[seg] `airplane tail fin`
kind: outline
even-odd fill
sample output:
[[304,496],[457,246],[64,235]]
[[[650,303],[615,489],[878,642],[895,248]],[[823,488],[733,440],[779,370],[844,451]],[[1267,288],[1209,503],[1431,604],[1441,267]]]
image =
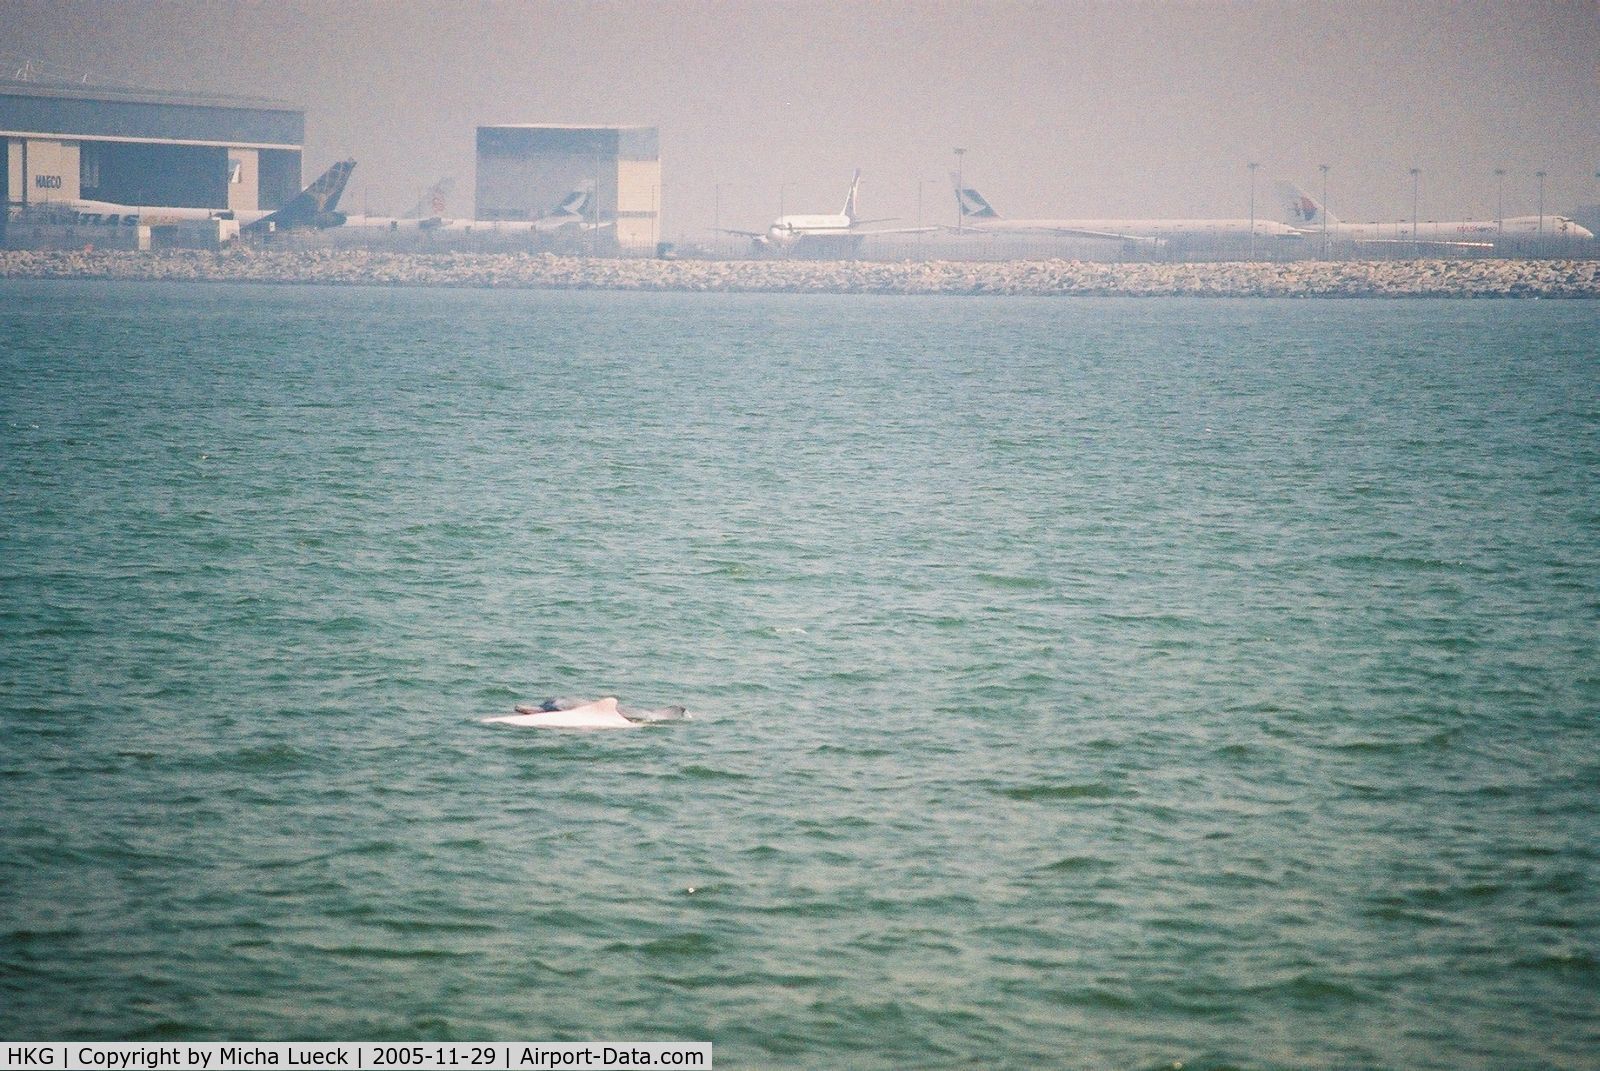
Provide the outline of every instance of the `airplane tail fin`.
[[1284,181],[1276,183],[1283,211],[1283,222],[1296,227],[1320,227],[1324,222],[1334,224],[1339,221],[1319,202],[1293,183]]
[[356,162],[352,159],[337,162],[281,208],[244,229],[265,231],[303,226],[322,228],[340,226],[346,217],[337,211],[337,205]]
[[402,218],[411,219],[441,219],[445,216],[447,196],[453,191],[454,180],[446,175],[433,185]]
[[951,178],[956,193],[961,219],[999,219],[999,213],[974,189],[960,186],[959,177],[952,173]]
[[855,169],[848,196],[841,214],[852,222],[856,221],[857,215],[857,202],[858,190],[861,174],[860,169]]
[[594,191],[593,183],[584,183],[567,194],[551,213],[551,217],[558,217],[576,219],[586,219],[590,210]]
[[588,181],[574,188],[551,210],[534,221],[534,231],[542,233],[554,233],[574,228],[587,231],[608,229],[616,226],[616,219],[599,220],[594,182]]

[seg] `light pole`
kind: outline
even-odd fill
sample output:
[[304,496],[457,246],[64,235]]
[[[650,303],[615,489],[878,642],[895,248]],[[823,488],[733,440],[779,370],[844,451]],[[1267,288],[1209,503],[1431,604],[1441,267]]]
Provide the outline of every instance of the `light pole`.
[[598,141],[595,146],[595,154],[594,195],[592,199],[592,218],[590,250],[591,257],[598,257],[601,185],[602,163],[602,147]]
[[1420,168],[1414,167],[1410,169],[1410,174],[1413,180],[1413,226],[1412,235],[1413,243],[1418,242],[1418,201]]
[[1255,198],[1256,173],[1259,166],[1258,162],[1251,162],[1247,164],[1250,174],[1250,194],[1249,201],[1250,223],[1250,250],[1249,254],[1252,262],[1256,257]]
[[962,194],[963,184],[962,172],[963,158],[966,152],[965,148],[958,147],[953,149],[957,166],[957,188],[956,192],[957,206],[957,226],[958,234],[963,228]]
[[1326,260],[1328,256],[1328,227],[1327,188],[1328,174],[1330,167],[1326,163],[1319,165],[1322,177],[1322,200],[1320,211],[1322,226],[1322,257]]
[[1544,215],[1544,190],[1546,171],[1541,169],[1535,172],[1538,182],[1538,235],[1542,240]]
[[1496,221],[1497,225],[1497,235],[1503,234],[1503,198],[1504,180],[1507,172],[1505,168],[1496,168],[1494,173],[1498,180]]
[[917,215],[916,219],[917,235],[916,244],[920,252],[923,248],[925,235],[922,230],[923,208],[923,191],[925,180],[919,179],[917,183]]

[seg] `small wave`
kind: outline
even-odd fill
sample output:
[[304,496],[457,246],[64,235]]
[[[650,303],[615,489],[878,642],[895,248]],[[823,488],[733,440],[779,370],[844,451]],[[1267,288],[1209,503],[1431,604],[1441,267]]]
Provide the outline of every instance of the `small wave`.
[[1241,1064],[1229,1059],[1218,1057],[1201,1057],[1192,1059],[1176,1060],[1152,1066],[1143,1071],[1251,1071],[1250,1065]]
[[1369,914],[1386,920],[1428,925],[1449,925],[1453,921],[1445,914],[1455,909],[1472,906],[1498,897],[1506,891],[1506,887],[1495,883],[1478,883],[1473,885],[1449,888],[1427,886],[1413,888],[1373,898]]
[[671,957],[704,955],[715,951],[715,942],[707,935],[694,930],[684,933],[655,939],[640,943],[614,942],[606,947],[604,951],[623,952],[634,952],[651,957]]
[[19,943],[30,943],[50,941],[71,940],[82,936],[84,932],[79,929],[70,928],[39,930],[20,929],[11,931],[4,936],[6,941]]
[[1331,560],[1335,567],[1354,569],[1376,569],[1406,572],[1435,572],[1457,568],[1457,564],[1438,558],[1415,556],[1392,556],[1379,553],[1365,553],[1339,556]]
[[1133,1012],[1141,1008],[1141,1002],[1133,995],[1098,986],[1091,986],[1080,988],[1064,988],[1054,987],[1039,989],[1028,983],[1008,983],[1007,988],[1017,989],[1019,995],[1040,996],[1055,1004],[1117,1012]]
[[708,971],[703,973],[685,974],[649,974],[647,978],[675,988],[695,990],[702,989],[769,989],[777,986],[785,990],[802,990],[806,989],[829,990],[840,986],[844,980],[836,976],[754,971],[737,973],[718,971]]
[[169,1019],[161,1019],[128,1031],[126,1036],[128,1041],[148,1041],[187,1040],[206,1035],[209,1029],[203,1024]]
[[692,764],[677,771],[676,776],[693,781],[748,781],[753,779],[750,775],[728,770],[723,770],[696,764]]
[[1347,1003],[1366,1003],[1370,996],[1350,983],[1311,973],[1304,973],[1287,980],[1255,987],[1247,991],[1254,995],[1268,997],[1280,997],[1297,1006],[1321,1010],[1330,1004]]
[[719,576],[737,580],[744,580],[752,578],[757,571],[746,563],[730,561],[711,561],[706,563],[706,568],[702,569],[700,575],[705,576]]
[[1425,737],[1409,739],[1378,739],[1352,740],[1328,744],[1331,750],[1352,754],[1396,754],[1419,748],[1442,749],[1450,747],[1456,734],[1455,730],[1445,729]]
[[826,1014],[831,1020],[857,1023],[874,1027],[905,1022],[908,1018],[907,1010],[899,1001],[889,1000],[865,1002],[835,999],[824,999],[813,1002],[810,1006],[813,1010]]
[[443,933],[452,934],[487,934],[497,932],[497,927],[484,923],[425,920],[413,919],[378,919],[370,921],[375,925],[396,933],[409,934]]
[[253,863],[254,869],[267,870],[290,869],[333,858],[340,853],[334,852],[326,852],[298,858],[267,859]]
[[357,856],[389,855],[401,851],[401,846],[392,841],[383,840],[377,840],[356,845],[337,854]]
[[231,752],[216,753],[196,761],[195,765],[202,769],[215,769],[246,772],[264,772],[297,768],[305,764],[312,756],[307,752],[287,744],[246,748]]
[[858,758],[882,758],[894,753],[889,749],[871,745],[865,746],[842,745],[830,743],[820,745],[813,749],[812,754],[821,755],[835,754],[846,755]]
[[1076,784],[1025,785],[995,790],[999,794],[1018,801],[1038,801],[1092,799],[1106,799],[1126,794],[1113,786],[1099,782]]
[[318,632],[324,635],[335,636],[343,636],[356,634],[368,630],[371,626],[366,618],[353,615],[339,615],[318,623],[315,627]]
[[1581,951],[1550,953],[1516,960],[1513,964],[1516,969],[1563,975],[1574,975],[1584,979],[1600,977],[1600,961],[1593,953]]
[[387,946],[363,945],[343,945],[305,950],[328,956],[349,959],[365,959],[385,961],[419,960],[423,961],[444,960],[464,960],[474,958],[474,953],[462,952],[437,948],[404,949]]
[[1073,873],[1106,868],[1109,864],[1104,860],[1088,856],[1068,856],[1046,865],[1037,869],[1042,873]]
[[988,586],[1006,590],[1044,590],[1052,586],[1052,581],[1047,578],[983,572],[976,575],[978,581]]

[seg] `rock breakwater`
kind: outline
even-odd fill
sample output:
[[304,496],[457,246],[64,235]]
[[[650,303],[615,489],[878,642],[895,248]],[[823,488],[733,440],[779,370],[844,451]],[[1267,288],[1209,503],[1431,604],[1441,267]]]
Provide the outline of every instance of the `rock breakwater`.
[[1600,260],[1455,260],[1303,261],[1284,263],[1105,263],[1061,260],[966,262],[611,260],[514,253],[393,253],[358,250],[260,250],[245,248],[221,251],[0,251],[0,277],[293,284],[711,292],[904,294],[909,295],[1319,297],[1505,297],[1600,298]]

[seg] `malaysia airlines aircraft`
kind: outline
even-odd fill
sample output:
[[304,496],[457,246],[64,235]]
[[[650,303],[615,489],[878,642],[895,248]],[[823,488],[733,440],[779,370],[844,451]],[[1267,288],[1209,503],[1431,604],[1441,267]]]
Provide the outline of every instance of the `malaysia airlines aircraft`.
[[1294,239],[1303,237],[1295,227],[1265,219],[1176,219],[1005,219],[973,188],[960,186],[957,176],[953,175],[963,230],[984,233],[1051,235],[1065,237],[1116,240],[1138,243],[1159,243],[1180,238],[1249,238],[1253,231],[1255,236]]
[[1307,237],[1317,237],[1325,232],[1330,239],[1362,243],[1397,243],[1491,249],[1497,239],[1507,236],[1519,238],[1594,238],[1592,232],[1566,217],[1553,215],[1512,217],[1501,220],[1477,221],[1418,221],[1414,230],[1411,222],[1383,223],[1345,223],[1327,211],[1324,206],[1293,183],[1279,181],[1277,188],[1283,207],[1285,220]]
[[325,228],[337,226],[347,218],[337,211],[337,204],[355,165],[354,159],[337,162],[286,204],[275,210],[247,210],[154,206],[133,206],[101,201],[76,199],[45,203],[37,206],[22,206],[21,212],[38,212],[47,217],[62,215],[73,225],[104,226],[163,226],[187,222],[233,219],[241,223],[241,232],[254,233],[303,227]]
[[454,187],[454,179],[448,175],[441,178],[420,197],[416,205],[405,214],[403,218],[443,218],[448,197]]
[[[411,218],[368,216],[347,216],[344,223],[344,228],[407,232],[426,231],[450,233],[552,235],[563,233],[591,232],[615,227],[615,220],[597,221],[591,216],[594,208],[593,183],[587,183],[574,189],[547,215],[535,220],[480,220],[444,218],[438,214],[425,218]],[[435,208],[442,212],[442,206],[436,197],[433,203]]]
[[938,229],[931,227],[868,230],[858,229],[865,224],[891,221],[887,219],[861,220],[857,215],[857,201],[861,172],[858,168],[854,173],[844,206],[838,214],[791,214],[778,217],[762,232],[727,229],[719,229],[723,233],[750,237],[758,249],[786,250],[804,246],[822,246],[835,247],[842,252],[853,251],[866,236],[925,233]]

